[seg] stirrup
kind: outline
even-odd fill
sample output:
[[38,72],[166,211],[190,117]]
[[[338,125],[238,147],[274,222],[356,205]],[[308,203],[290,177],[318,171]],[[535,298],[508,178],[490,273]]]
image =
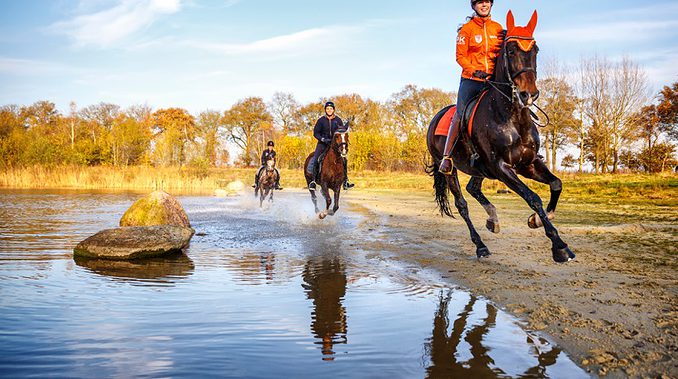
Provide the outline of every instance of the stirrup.
[[347,181],[346,180],[343,184],[343,188],[344,190],[348,190],[354,187],[356,185],[352,183],[350,183]]
[[318,185],[314,182],[316,181],[311,181],[308,185],[308,189],[311,191],[315,191],[316,189],[316,185]]
[[[441,167],[439,167],[439,172],[443,173],[445,175],[450,175],[452,171],[453,167],[453,162],[451,157],[447,156],[445,156],[441,161]],[[449,171],[443,171],[440,169],[442,166],[442,162],[446,160],[449,160],[450,162],[450,167]]]
[[474,166],[476,161],[480,158],[478,153],[476,152],[475,152],[471,155],[470,160],[470,166],[472,167]]

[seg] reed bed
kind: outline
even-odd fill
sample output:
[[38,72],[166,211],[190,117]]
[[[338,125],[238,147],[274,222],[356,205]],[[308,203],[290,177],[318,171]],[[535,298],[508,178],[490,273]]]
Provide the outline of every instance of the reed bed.
[[[109,190],[137,190],[142,191],[160,189],[172,192],[193,193],[210,193],[219,188],[223,188],[232,181],[242,181],[247,187],[252,183],[256,168],[221,168],[199,169],[193,168],[138,166],[122,167],[100,166],[30,166],[15,168],[6,168],[0,171],[0,187],[31,189],[86,189]],[[640,202],[650,200],[678,206],[678,174],[673,173],[651,174],[605,174],[601,175],[587,174],[560,173],[564,188],[562,196],[595,202],[622,199]],[[432,179],[425,172],[384,172],[368,170],[348,173],[359,189],[382,191],[432,191]],[[306,184],[302,170],[281,169],[281,185],[288,188],[304,188]],[[486,179],[483,189],[489,195],[508,189],[501,182]],[[527,181],[529,186],[544,197],[549,193],[548,185]],[[469,176],[460,173],[460,181],[463,188],[468,181]]]

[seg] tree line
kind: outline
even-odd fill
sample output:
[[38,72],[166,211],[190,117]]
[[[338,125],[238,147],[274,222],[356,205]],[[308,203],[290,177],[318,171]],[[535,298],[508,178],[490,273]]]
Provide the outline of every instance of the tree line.
[[[5,105],[0,108],[0,166],[19,167],[33,165],[108,165],[118,167],[133,165],[213,167],[226,166],[229,162],[246,167],[256,165],[267,140],[274,140],[281,168],[299,169],[316,144],[311,134],[316,121],[323,113],[323,102],[330,99],[337,105],[337,115],[351,122],[349,162],[352,170],[420,171],[427,159],[426,132],[431,118],[443,107],[454,102],[456,94],[438,89],[408,85],[381,103],[357,94],[345,94],[304,104],[297,101],[291,93],[277,92],[268,103],[258,96],[242,99],[224,111],[206,110],[195,115],[182,108],[154,109],[147,105],[135,105],[124,109],[115,104],[100,103],[79,108],[74,102],[64,114],[51,101],[39,101],[30,105]],[[664,88],[655,96],[648,96],[646,74],[628,58],[618,62],[595,57],[583,59],[577,71],[561,68],[555,63],[547,64],[538,83],[541,94],[538,103],[549,116],[550,125],[540,130],[544,156],[549,166],[555,170],[559,152],[572,151],[560,159],[562,167],[581,171],[590,166],[595,173],[616,172],[623,170],[654,172],[672,169],[676,164],[675,143],[678,139],[678,82]],[[231,157],[233,146],[238,153]]]

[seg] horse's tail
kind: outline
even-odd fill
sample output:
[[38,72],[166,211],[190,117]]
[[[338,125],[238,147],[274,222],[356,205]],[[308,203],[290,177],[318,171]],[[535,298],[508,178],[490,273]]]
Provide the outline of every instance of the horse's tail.
[[445,175],[439,172],[439,164],[435,160],[432,164],[427,166],[426,171],[428,174],[434,178],[435,200],[438,205],[441,216],[448,216],[454,218],[450,205],[448,194],[448,185],[447,180]]

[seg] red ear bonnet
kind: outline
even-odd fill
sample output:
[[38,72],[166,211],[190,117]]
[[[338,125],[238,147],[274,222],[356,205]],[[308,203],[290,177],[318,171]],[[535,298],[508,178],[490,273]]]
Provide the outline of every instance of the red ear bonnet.
[[536,10],[534,11],[530,20],[525,27],[515,26],[515,22],[513,14],[510,9],[507,14],[507,19],[506,23],[507,27],[507,32],[506,41],[515,41],[521,49],[526,52],[532,49],[535,42],[533,38],[533,34],[536,27],[538,16]]

